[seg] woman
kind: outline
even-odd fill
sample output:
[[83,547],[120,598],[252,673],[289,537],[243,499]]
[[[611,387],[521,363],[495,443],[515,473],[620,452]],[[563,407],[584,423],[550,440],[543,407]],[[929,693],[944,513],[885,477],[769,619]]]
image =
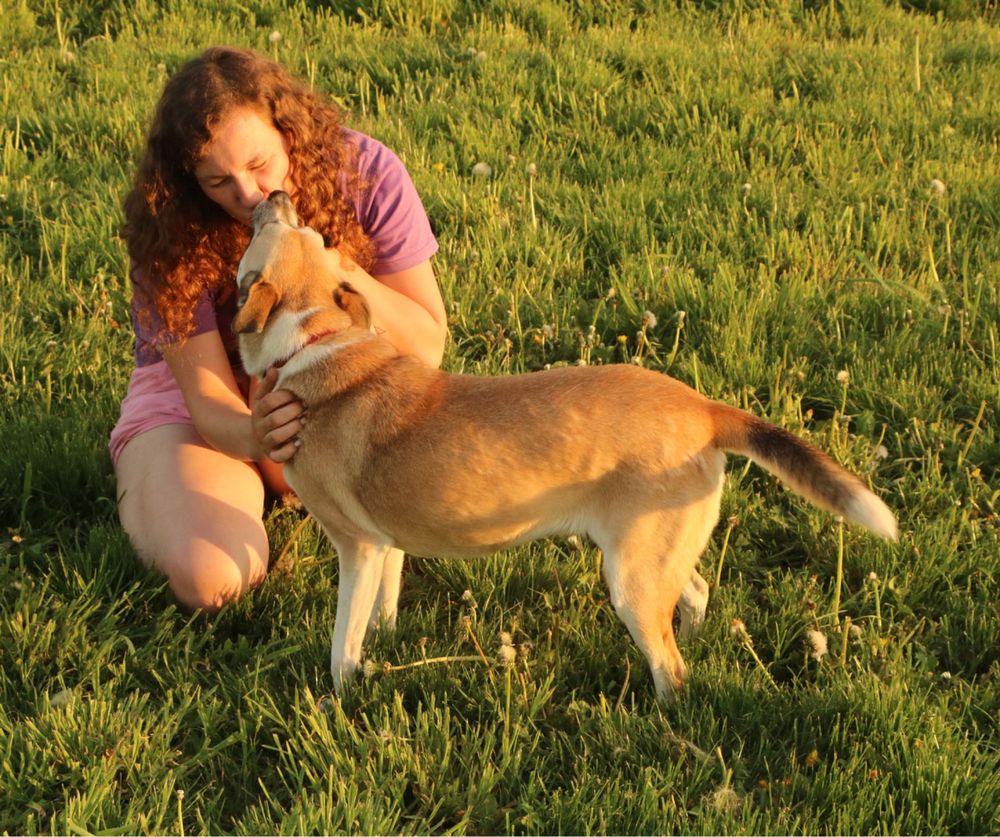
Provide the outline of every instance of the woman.
[[136,366],[110,444],[118,482],[119,517],[143,562],[163,572],[182,605],[212,612],[264,579],[269,548],[262,518],[265,491],[286,492],[281,466],[295,454],[297,433],[308,419],[304,406],[289,391],[274,391],[275,370],[256,383],[243,373],[228,325],[235,313],[235,270],[250,237],[251,210],[274,189],[290,193],[300,218],[362,266],[352,282],[369,301],[375,327],[400,350],[438,367],[448,332],[443,303],[430,261],[438,246],[411,180],[397,157],[375,140],[342,127],[337,108],[274,63],[251,51],[213,47],[186,64],[169,80],[159,101],[133,187],[126,198],[124,234],[132,264],[133,319],[136,335]]

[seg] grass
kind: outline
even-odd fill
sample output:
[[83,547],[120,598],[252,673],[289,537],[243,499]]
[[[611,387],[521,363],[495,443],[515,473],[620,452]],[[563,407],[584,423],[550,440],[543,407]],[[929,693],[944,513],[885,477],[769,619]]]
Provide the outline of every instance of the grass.
[[[929,3],[930,14],[857,0],[825,4],[720,2],[699,7],[650,2],[512,0],[332,3],[0,0],[7,40],[0,58],[0,413],[0,831],[14,833],[542,833],[997,833],[1000,782],[998,323],[1000,246],[1000,45],[994,9],[957,2]],[[263,587],[212,620],[178,610],[160,578],[141,571],[117,523],[106,441],[132,368],[126,273],[119,207],[152,105],[169,71],[211,42],[244,43],[272,53],[354,112],[353,123],[397,149],[411,171],[442,245],[435,263],[452,321],[447,368],[496,375],[565,363],[642,362],[811,438],[869,481],[900,516],[901,542],[885,545],[801,503],[758,469],[734,460],[718,529],[701,568],[715,584],[703,635],[685,649],[693,680],[678,704],[657,706],[646,666],[608,604],[597,552],[587,544],[544,542],[476,563],[409,559],[398,632],[369,640],[370,673],[343,702],[332,698],[327,653],[336,599],[337,559],[311,522],[290,541],[300,517],[277,505],[268,514],[274,556],[288,550]],[[507,670],[496,661],[503,631],[531,652]],[[805,631],[824,632],[830,653],[812,658]],[[490,662],[480,662],[464,617]],[[441,656],[475,660],[410,665]]]

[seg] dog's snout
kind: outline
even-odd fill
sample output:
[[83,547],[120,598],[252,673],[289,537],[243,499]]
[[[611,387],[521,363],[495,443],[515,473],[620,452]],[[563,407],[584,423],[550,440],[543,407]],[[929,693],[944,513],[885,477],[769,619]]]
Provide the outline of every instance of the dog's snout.
[[279,222],[295,228],[299,228],[299,220],[288,193],[282,190],[275,190],[269,194],[267,198],[259,203],[253,211],[252,220],[255,232],[265,225],[272,222]]

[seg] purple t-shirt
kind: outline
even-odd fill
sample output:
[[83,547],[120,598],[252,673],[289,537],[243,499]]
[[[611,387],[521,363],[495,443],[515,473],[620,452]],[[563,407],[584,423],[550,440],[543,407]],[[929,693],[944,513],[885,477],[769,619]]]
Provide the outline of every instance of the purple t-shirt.
[[[370,272],[375,276],[396,273],[426,261],[437,251],[438,245],[418,194],[403,164],[391,150],[373,138],[345,128],[344,132],[348,142],[356,144],[358,171],[365,190],[352,196],[356,217],[375,246],[375,262]],[[160,334],[164,323],[155,309],[151,305],[144,328],[138,315],[138,295],[135,290],[136,274],[133,269],[131,276],[133,287],[132,317],[136,338],[136,366],[146,366],[163,360],[156,343],[170,340]],[[229,344],[229,324],[235,315],[235,293],[219,305],[206,288],[195,309],[193,336],[216,329],[224,335],[224,343]],[[348,194],[346,173],[340,172],[337,180],[344,193]]]

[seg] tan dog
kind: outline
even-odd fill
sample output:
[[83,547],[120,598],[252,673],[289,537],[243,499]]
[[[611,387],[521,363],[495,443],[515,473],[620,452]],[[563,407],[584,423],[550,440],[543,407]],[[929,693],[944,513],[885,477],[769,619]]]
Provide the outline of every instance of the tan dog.
[[627,365],[560,369],[516,376],[482,377],[448,374],[398,353],[388,341],[370,332],[366,302],[345,283],[353,268],[313,230],[300,226],[287,194],[275,193],[254,211],[254,235],[239,268],[240,309],[233,324],[246,370],[260,376],[272,365],[282,365],[276,387],[291,389],[308,407],[310,419],[301,434],[301,449],[284,470],[288,482],[328,534],[340,557],[340,584],[331,654],[332,675],[338,692],[359,664],[366,628],[380,616],[395,621],[403,551],[425,556],[471,558],[549,535],[588,534],[604,552],[603,568],[613,606],[648,660],[658,695],[668,697],[683,684],[687,672],[675,641],[672,615],[680,599],[683,630],[695,626],[703,616],[708,589],[694,569],[718,519],[726,450],[751,457],[815,503],[888,538],[896,538],[896,522],[890,510],[859,481],[814,447],[758,418],[705,397],[666,375]]

